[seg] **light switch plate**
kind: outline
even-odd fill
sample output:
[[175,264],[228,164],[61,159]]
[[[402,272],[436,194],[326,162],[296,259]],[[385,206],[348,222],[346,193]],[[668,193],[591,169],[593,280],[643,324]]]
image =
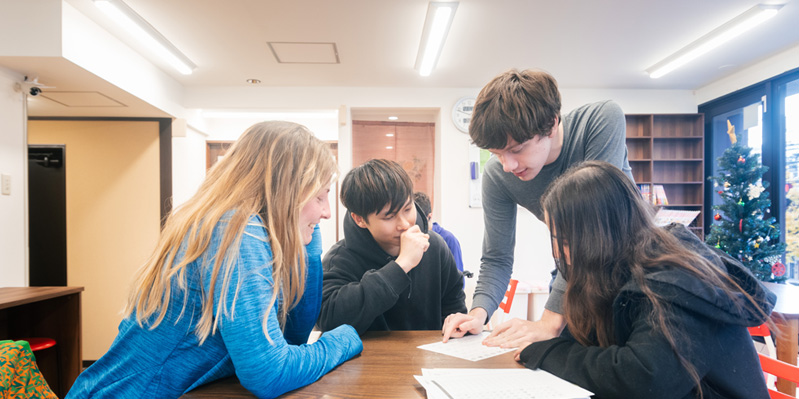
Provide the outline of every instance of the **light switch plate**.
[[11,195],[11,176],[6,174],[2,174],[1,176],[0,174],[0,186],[2,194],[3,195]]

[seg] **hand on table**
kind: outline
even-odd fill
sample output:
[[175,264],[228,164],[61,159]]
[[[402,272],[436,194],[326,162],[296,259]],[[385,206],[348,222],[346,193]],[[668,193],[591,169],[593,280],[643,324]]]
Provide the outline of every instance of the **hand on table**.
[[557,313],[545,310],[540,320],[536,321],[529,321],[515,318],[504,323],[497,327],[493,331],[483,342],[484,345],[491,346],[498,346],[504,348],[509,348],[518,347],[515,356],[517,361],[522,350],[533,342],[548,340],[559,336],[565,326],[565,318],[561,315]]
[[522,343],[528,343],[547,340],[558,336],[559,332],[552,329],[543,320],[535,321],[531,321],[514,318],[499,325],[483,342],[484,345],[505,348],[521,347]]
[[457,313],[451,314],[446,318],[442,329],[443,341],[445,343],[451,338],[456,338],[463,337],[466,333],[477,334],[483,331],[483,326],[486,319],[486,313],[484,309],[480,308],[474,308],[469,314]]

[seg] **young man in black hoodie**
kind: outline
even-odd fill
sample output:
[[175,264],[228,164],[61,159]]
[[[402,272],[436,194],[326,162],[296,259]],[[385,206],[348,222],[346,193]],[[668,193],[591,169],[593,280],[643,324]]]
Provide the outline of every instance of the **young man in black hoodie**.
[[341,184],[341,200],[348,210],[344,222],[344,239],[335,244],[323,258],[323,300],[318,325],[324,332],[343,324],[350,324],[361,334],[368,330],[441,330],[445,317],[453,313],[466,311],[462,276],[458,271],[451,253],[441,237],[428,229],[428,220],[414,203],[412,182],[402,167],[394,161],[377,159],[369,161],[349,172]]

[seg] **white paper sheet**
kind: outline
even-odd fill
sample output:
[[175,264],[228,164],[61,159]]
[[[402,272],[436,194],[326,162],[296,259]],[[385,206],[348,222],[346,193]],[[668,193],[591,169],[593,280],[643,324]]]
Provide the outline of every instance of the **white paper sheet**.
[[490,347],[482,345],[482,341],[491,333],[484,332],[480,334],[450,339],[447,343],[437,342],[418,346],[418,348],[431,351],[472,361],[477,361],[495,356],[512,351],[516,351],[516,348],[508,348]]
[[429,399],[520,399],[524,398],[547,399],[579,399],[591,397],[592,393],[542,370],[516,369],[422,369],[423,376],[415,376],[426,390]]

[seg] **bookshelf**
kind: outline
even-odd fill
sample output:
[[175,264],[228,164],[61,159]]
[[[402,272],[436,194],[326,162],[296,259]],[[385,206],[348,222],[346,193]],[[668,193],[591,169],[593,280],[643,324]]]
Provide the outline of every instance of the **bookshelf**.
[[668,209],[699,211],[698,215],[688,228],[700,237],[704,238],[704,136],[704,114],[626,114],[626,141],[628,149],[628,158],[635,181],[644,192],[648,192],[650,201],[655,205],[663,199],[655,195],[660,186],[669,204],[659,205]]

